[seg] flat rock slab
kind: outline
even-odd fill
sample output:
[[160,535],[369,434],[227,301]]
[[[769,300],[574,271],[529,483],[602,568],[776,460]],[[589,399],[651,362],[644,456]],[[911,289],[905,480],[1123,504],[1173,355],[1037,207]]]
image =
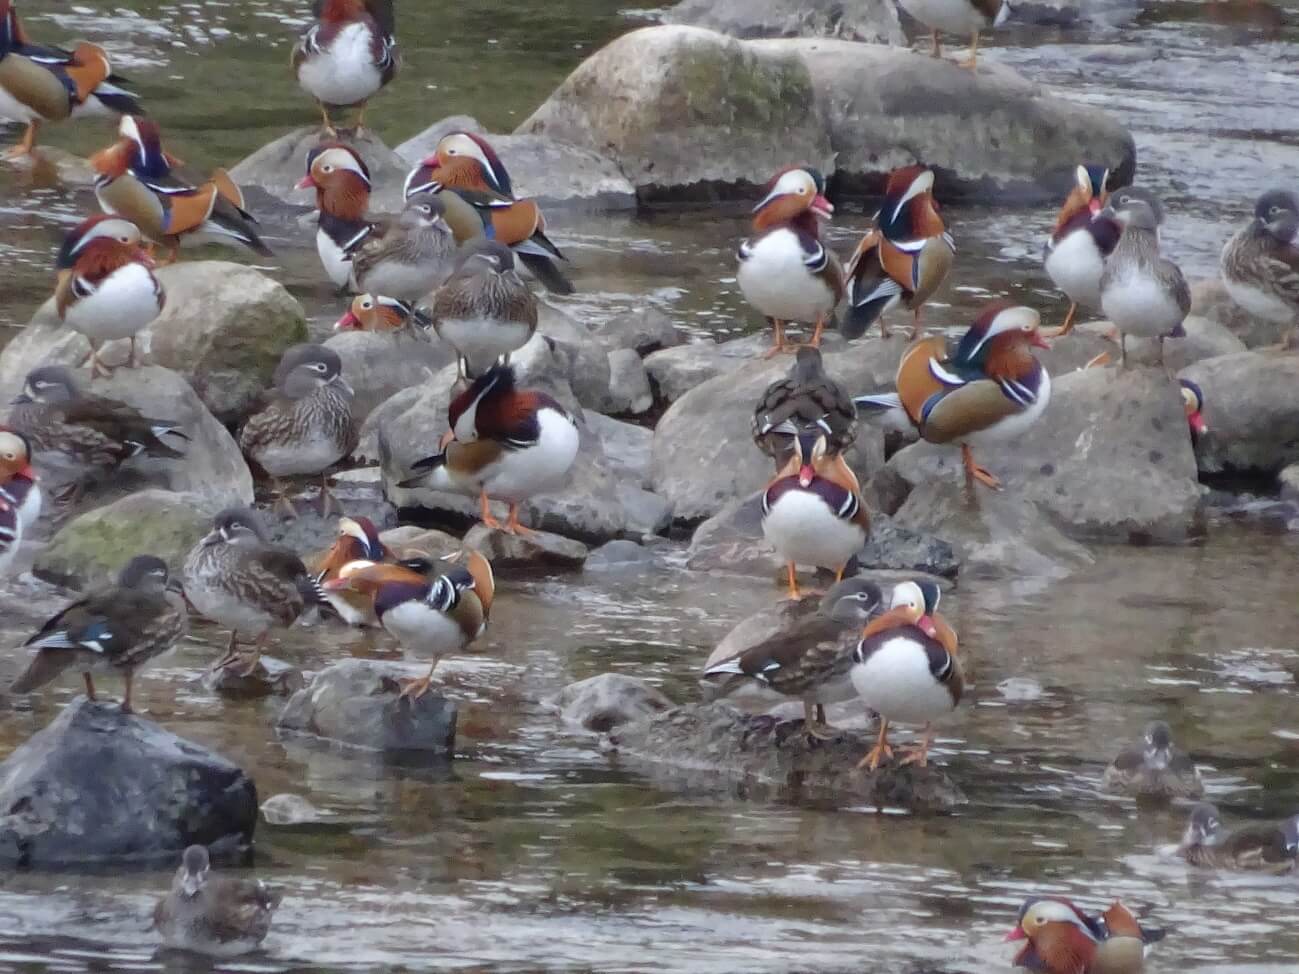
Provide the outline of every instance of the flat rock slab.
[[580,570],[587,560],[589,550],[582,543],[559,535],[539,531],[524,535],[511,534],[501,529],[493,529],[479,523],[467,533],[464,540],[464,546],[481,552],[497,570],[504,568],[558,568]]
[[15,866],[36,868],[125,861],[173,861],[190,844],[234,848],[251,844],[258,813],[256,787],[245,771],[204,747],[177,737],[144,717],[121,713],[118,706],[78,699],[0,764],[0,860]]
[[558,710],[562,720],[569,724],[594,732],[607,733],[615,728],[647,719],[671,709],[675,705],[662,692],[641,679],[617,673],[604,673],[569,685],[546,701]]
[[616,755],[649,765],[651,776],[664,787],[715,791],[722,780],[733,792],[737,787],[752,796],[754,788],[769,789],[778,799],[794,801],[828,801],[931,812],[948,810],[966,802],[963,792],[941,768],[932,765],[926,768],[886,766],[873,773],[856,769],[856,764],[873,743],[873,736],[846,731],[833,741],[811,743],[802,732],[802,721],[779,721],[769,717],[744,714],[722,703],[684,705],[652,718],[627,725],[609,736]]
[[432,690],[417,700],[401,699],[398,679],[424,675],[428,667],[347,658],[322,670],[308,687],[293,694],[275,723],[282,730],[308,734],[352,747],[381,752],[416,752],[448,756],[454,751],[458,705]]
[[262,655],[253,671],[246,675],[238,670],[238,665],[207,672],[202,679],[203,685],[212,692],[235,699],[255,699],[270,696],[288,696],[304,688],[307,679],[300,669],[286,662]]

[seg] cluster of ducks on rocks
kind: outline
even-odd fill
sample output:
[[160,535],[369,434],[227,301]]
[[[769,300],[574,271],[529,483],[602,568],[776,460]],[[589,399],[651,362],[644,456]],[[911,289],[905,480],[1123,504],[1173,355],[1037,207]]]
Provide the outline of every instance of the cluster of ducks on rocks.
[[[1001,489],[997,477],[974,460],[980,443],[1018,437],[1045,412],[1052,379],[1033,351],[1072,329],[1079,308],[1101,312],[1114,324],[1125,366],[1127,337],[1175,338],[1191,306],[1186,280],[1160,250],[1161,203],[1140,189],[1111,187],[1105,169],[1080,165],[1045,249],[1045,270],[1071,303],[1063,326],[1044,330],[1036,310],[1003,302],[989,303],[956,342],[924,333],[921,311],[954,267],[957,249],[934,197],[934,171],[915,164],[892,172],[874,222],[845,265],[821,239],[820,224],[834,213],[820,172],[798,165],[776,173],[754,211],[752,235],[739,246],[738,284],[746,300],[774,326],[773,354],[796,352],[790,373],[768,387],[754,411],[752,437],[776,468],[762,496],[762,533],[786,566],[789,598],[800,599],[799,566],[829,569],[837,578],[815,613],[733,658],[710,662],[703,676],[723,695],[751,683],[803,702],[808,738],[828,738],[823,706],[856,698],[880,718],[878,738],[859,765],[873,772],[895,759],[888,732],[894,723],[923,725],[921,742],[896,763],[927,766],[934,722],[959,706],[964,683],[957,635],[940,613],[941,589],[930,580],[904,581],[888,592],[848,571],[871,529],[857,477],[844,459],[862,414],[909,426],[926,441],[960,447],[967,489]],[[459,366],[443,436],[403,483],[478,496],[483,524],[521,535],[520,504],[565,483],[580,445],[575,417],[544,391],[520,388],[509,358],[537,332],[538,301],[520,268],[555,294],[573,291],[535,200],[517,198],[506,167],[482,135],[449,132],[405,180],[403,211],[391,218],[370,214],[371,171],[333,125],[339,109],[365,106],[399,67],[389,0],[316,0],[313,23],[293,51],[297,79],[319,104],[325,131],[298,186],[316,190],[317,248],[325,276],[351,299],[336,329],[435,334],[455,350]],[[219,513],[176,577],[151,554],[130,559],[113,585],[73,602],[26,641],[35,655],[12,689],[25,694],[75,670],[94,700],[94,674],[121,673],[128,712],[134,673],[186,634],[190,609],[231,631],[227,652],[217,664],[252,673],[271,633],[327,606],[348,625],[383,627],[408,653],[432,663],[427,675],[404,681],[400,695],[413,703],[429,690],[438,660],[478,639],[489,623],[496,583],[488,558],[468,548],[444,561],[388,548],[367,518],[341,517],[335,544],[308,565],[298,553],[272,543],[258,512],[237,507]],[[222,169],[198,178],[164,148],[160,128],[122,87],[102,49],[83,42],[72,52],[30,44],[11,0],[0,0],[0,112],[29,126],[14,155],[32,151],[40,124],[95,113],[121,114],[117,140],[90,159],[101,209],[69,232],[56,257],[55,311],[66,327],[88,338],[90,379],[139,364],[134,337],[158,317],[168,298],[154,271],[158,246],[174,261],[184,243],[219,241],[270,255],[240,190]],[[92,393],[72,368],[48,364],[30,372],[0,434],[0,572],[42,513],[34,458],[70,496],[136,457],[176,458],[188,436],[178,424]],[[294,516],[286,482],[320,475],[322,514],[334,509],[327,473],[356,448],[358,433],[339,355],[324,345],[304,344],[285,350],[264,400],[239,429],[239,447],[272,481],[279,513]],[[1024,904],[1010,939],[1025,941],[1014,962],[1048,974],[1130,974],[1141,969],[1145,946],[1161,937],[1118,902],[1096,917],[1057,897],[1034,897]],[[167,944],[214,953],[238,953],[262,942],[279,898],[258,883],[211,876],[207,850],[191,846],[154,918]],[[1299,315],[1299,200],[1273,190],[1222,252],[1222,278],[1240,306],[1272,321]],[[826,375],[818,345],[842,305],[844,337],[855,340],[899,307],[912,312],[911,342],[900,359],[894,388],[852,396]],[[1179,852],[1193,865],[1290,871],[1299,850],[1299,821],[1227,831],[1213,805],[1194,808]],[[1147,798],[1200,798],[1204,783],[1160,722],[1106,770],[1104,789]],[[1005,15],[1002,0],[903,0],[903,6],[937,31],[971,32],[973,64],[979,32]],[[1193,436],[1204,430],[1200,389],[1183,381],[1182,401]],[[104,343],[131,339],[126,363],[105,362]],[[790,340],[789,325],[811,326],[807,343]],[[503,524],[492,513],[493,500],[509,505]]]

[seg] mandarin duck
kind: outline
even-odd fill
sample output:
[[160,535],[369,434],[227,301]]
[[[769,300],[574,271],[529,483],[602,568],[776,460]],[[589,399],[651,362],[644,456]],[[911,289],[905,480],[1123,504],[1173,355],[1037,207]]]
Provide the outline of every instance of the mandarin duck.
[[510,354],[525,345],[537,330],[538,304],[536,297],[515,269],[515,253],[499,241],[480,239],[464,244],[456,270],[434,296],[430,316],[437,334],[457,351],[461,377],[472,380],[498,363],[508,364]]
[[420,193],[407,198],[401,213],[396,219],[378,222],[347,254],[352,261],[352,281],[356,291],[378,294],[410,302],[418,301],[440,286],[448,277],[454,265],[456,242],[446,219],[446,206],[441,196],[430,193]]
[[[520,503],[564,485],[578,453],[580,439],[575,420],[554,398],[537,390],[518,390],[512,367],[500,364],[487,370],[450,402],[449,410],[450,430],[441,438],[441,452],[412,464],[414,476],[398,484],[402,487],[426,486],[433,489],[478,494],[483,525],[525,535],[532,532],[518,521]],[[508,520],[503,526],[491,515],[490,502],[494,497],[509,504]]]
[[188,614],[178,581],[170,578],[166,563],[155,556],[143,555],[132,558],[121,571],[115,585],[74,602],[44,624],[24,645],[36,650],[32,661],[11,687],[12,693],[25,694],[48,684],[70,667],[81,671],[89,700],[96,700],[92,673],[122,673],[125,683],[121,711],[131,713],[131,695],[134,673],[154,658],[171,649],[188,630]]
[[1014,965],[1039,974],[1139,974],[1143,971],[1146,946],[1164,939],[1164,929],[1142,927],[1134,915],[1117,900],[1100,916],[1090,916],[1063,897],[1030,897],[1020,908],[1017,926],[1004,938],[1009,942],[1024,941],[1014,960]]
[[185,850],[169,891],[156,904],[152,915],[153,925],[167,947],[215,957],[232,957],[257,949],[268,934],[273,914],[282,897],[258,881],[211,875],[209,852],[203,845],[192,845]]
[[386,631],[393,635],[404,650],[418,657],[431,658],[430,670],[424,677],[401,680],[401,697],[417,699],[429,691],[433,674],[442,657],[464,649],[485,631],[494,595],[494,575],[489,561],[478,551],[467,551],[451,558],[453,566],[443,574],[421,573],[401,565],[375,565],[368,562],[358,562],[346,567],[337,579],[325,584],[326,592],[350,590],[371,596],[375,614]]
[[1204,786],[1199,772],[1190,758],[1173,744],[1170,727],[1164,721],[1154,721],[1147,725],[1141,741],[1122,750],[1106,768],[1100,786],[1105,792],[1137,798],[1165,800],[1176,798],[1198,798],[1204,793]]
[[1230,238],[1221,253],[1220,266],[1224,284],[1233,301],[1252,315],[1280,324],[1299,323],[1299,196],[1284,190],[1271,190],[1260,196],[1256,203],[1253,218]]
[[830,220],[835,209],[825,195],[825,179],[817,169],[796,166],[779,171],[766,186],[766,194],[753,209],[752,236],[739,243],[737,283],[748,304],[773,323],[775,343],[767,356],[790,350],[785,337],[785,325],[791,321],[815,325],[810,345],[818,347],[826,324],[844,294],[844,270],[837,257],[821,242],[819,220]]
[[345,566],[360,561],[375,563],[389,563],[395,560],[394,555],[380,539],[376,527],[368,517],[341,517],[335,542],[314,564],[317,583],[321,585],[327,600],[345,623],[352,626],[376,626],[378,622],[368,597],[351,590],[331,591],[324,587],[329,582],[339,577]]
[[1283,874],[1293,872],[1299,861],[1299,815],[1278,824],[1263,824],[1246,826],[1230,832],[1224,828],[1217,807],[1203,802],[1192,809],[1186,829],[1176,854],[1193,866]]
[[421,192],[447,193],[447,217],[455,233],[457,244],[483,237],[498,241],[513,249],[524,265],[548,291],[558,294],[572,294],[574,289],[555,262],[567,259],[545,233],[546,220],[535,200],[517,198],[508,172],[495,151],[483,136],[460,131],[447,134],[440,139],[433,153],[408,174],[404,188],[406,198]]
[[971,36],[970,56],[959,65],[972,70],[977,68],[977,57],[980,32],[1004,23],[1009,14],[1011,5],[1007,0],[899,0],[900,5],[915,19],[930,30],[932,38],[931,56],[939,58],[942,54],[939,32]]
[[129,219],[100,214],[86,220],[67,235],[57,257],[58,279],[55,292],[55,305],[58,316],[68,327],[87,337],[91,350],[88,357],[92,378],[100,372],[111,375],[111,370],[99,358],[99,349],[104,342],[124,338],[130,339],[129,367],[136,366],[136,334],[155,320],[165,305],[165,291],[153,272],[154,261],[141,247],[141,232]]
[[918,579],[913,583],[920,589],[924,602],[925,614],[934,630],[934,637],[950,653],[955,654],[959,646],[957,634],[939,611],[942,594],[941,586],[933,579]]
[[29,439],[21,433],[0,426],[0,510],[8,509],[13,511],[15,516],[14,523],[21,535],[26,535],[38,520],[42,506],[42,497],[37,475],[31,463],[32,449]]
[[834,735],[824,722],[823,704],[850,701],[856,694],[848,674],[852,664],[852,652],[862,628],[881,607],[882,595],[875,583],[859,578],[848,578],[836,584],[825,595],[814,613],[794,616],[767,638],[738,655],[707,667],[702,678],[712,684],[716,696],[724,695],[745,681],[754,681],[782,695],[803,699],[805,731],[810,738],[831,739]]
[[1190,379],[1182,378],[1179,382],[1184,411],[1186,416],[1193,444],[1203,435],[1210,430],[1202,415],[1205,404],[1204,393],[1200,386]]
[[141,455],[157,459],[179,459],[184,455],[162,439],[167,436],[182,440],[190,439],[175,422],[145,417],[128,404],[84,391],[70,369],[62,366],[45,366],[28,373],[22,393],[14,399],[7,425],[25,436],[35,451],[36,466],[58,484],[82,485],[85,481],[107,477],[125,462]]
[[26,124],[26,131],[20,143],[6,152],[6,157],[13,158],[31,154],[40,124],[86,116],[140,113],[141,109],[135,96],[117,85],[124,80],[114,75],[107,53],[98,45],[80,42],[73,51],[31,44],[19,20],[13,0],[0,0],[0,117]]
[[763,452],[774,459],[778,470],[787,464],[794,448],[793,439],[804,430],[818,429],[825,433],[829,451],[838,455],[855,442],[857,430],[857,411],[852,399],[825,371],[820,350],[807,346],[798,349],[794,363],[787,376],[772,383],[765,391],[754,411],[752,429],[754,441]]
[[184,568],[184,591],[192,606],[204,617],[231,631],[226,653],[213,665],[213,671],[232,666],[241,656],[237,649],[241,634],[254,640],[252,651],[244,655],[243,674],[250,675],[256,668],[272,627],[288,628],[310,608],[325,604],[324,594],[295,551],[271,544],[261,519],[248,508],[229,508],[215,515],[212,530],[189,551]]
[[0,504],[0,577],[6,573],[15,559],[22,543],[23,532],[17,509],[6,504]]
[[1001,489],[1000,481],[973,460],[972,445],[1015,438],[1040,418],[1050,401],[1050,374],[1031,353],[1031,347],[1049,347],[1039,333],[1039,314],[1029,308],[997,301],[986,307],[963,336],[954,354],[948,355],[946,340],[936,336],[913,341],[904,352],[896,375],[897,394],[856,396],[857,407],[878,412],[902,410],[925,441],[940,444],[960,442],[967,487],[977,481],[993,489]]
[[848,563],[864,545],[871,531],[869,514],[860,496],[857,478],[839,455],[831,452],[827,438],[819,428],[801,430],[793,439],[794,449],[789,461],[768,485],[762,496],[762,529],[765,538],[786,565],[790,599],[800,598],[797,580],[797,565],[808,565],[837,571],[836,581],[842,581]]
[[860,242],[846,268],[848,302],[847,321],[842,330],[849,340],[859,337],[879,318],[882,337],[890,335],[882,316],[900,302],[913,314],[912,339],[920,332],[920,310],[946,278],[955,259],[954,239],[947,231],[933,193],[934,173],[921,165],[913,165],[894,170],[888,178],[883,199],[873,225]]
[[328,516],[334,502],[328,487],[328,469],[351,454],[360,437],[352,412],[353,389],[342,377],[342,362],[336,351],[326,346],[306,343],[293,346],[284,352],[274,374],[272,387],[259,409],[247,418],[239,434],[239,446],[244,453],[262,467],[274,481],[277,498],[276,507],[291,517],[297,516],[285,494],[283,479],[296,476],[321,475],[321,516]]
[[424,310],[414,307],[411,303],[393,298],[366,293],[355,296],[345,313],[332,327],[338,332],[355,331],[386,333],[397,332],[412,326],[418,328],[420,334],[432,324]]
[[1064,323],[1055,334],[1066,335],[1072,330],[1079,305],[1092,309],[1100,309],[1100,281],[1107,258],[1117,244],[1122,228],[1115,219],[1102,213],[1108,198],[1107,188],[1108,170],[1101,167],[1078,165],[1075,174],[1075,184],[1061,207],[1054,228],[1044,248],[1044,267],[1052,281],[1070,299],[1070,307]]
[[932,722],[956,710],[964,689],[963,669],[955,652],[955,634],[950,631],[949,644],[926,611],[925,592],[914,582],[903,582],[893,589],[889,610],[867,623],[853,652],[850,678],[865,707],[881,715],[878,740],[857,765],[875,772],[881,762],[892,757],[894,751],[888,742],[888,730],[892,722],[924,724],[921,744],[903,757],[900,763],[926,767],[932,739]]
[[1184,336],[1182,323],[1191,309],[1190,289],[1179,267],[1171,261],[1161,256],[1158,236],[1159,218],[1153,206],[1143,199],[1128,196],[1115,210],[1112,205],[1104,214],[1116,218],[1123,229],[1117,245],[1107,260],[1100,284],[1101,308],[1120,334],[1121,361],[1126,366],[1126,338],[1129,334],[1159,340],[1159,358],[1162,365],[1163,338]]
[[263,256],[274,256],[257,232],[255,218],[246,210],[243,194],[224,169],[216,169],[205,182],[177,168],[182,164],[163,149],[159,125],[151,119],[128,115],[121,118],[118,141],[89,158],[95,174],[95,193],[103,211],[131,220],[149,240],[170,248],[169,261],[177,257],[182,241],[237,244]]
[[340,291],[346,291],[352,283],[352,254],[372,231],[374,224],[367,216],[372,188],[370,172],[365,162],[356,150],[342,143],[326,143],[309,150],[306,160],[307,173],[294,187],[298,189],[315,189],[318,220],[316,239],[317,252],[327,276]]
[[356,130],[363,130],[367,101],[394,79],[400,63],[395,36],[395,20],[392,0],[314,0],[312,13],[315,21],[294,46],[290,62],[301,87],[316,100],[321,113],[323,130],[331,137],[336,136],[329,109],[359,107]]

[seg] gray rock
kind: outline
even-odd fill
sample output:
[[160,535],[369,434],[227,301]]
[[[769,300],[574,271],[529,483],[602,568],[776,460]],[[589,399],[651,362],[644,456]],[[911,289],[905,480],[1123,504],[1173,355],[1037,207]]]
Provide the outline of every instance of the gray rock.
[[774,37],[833,37],[869,43],[906,44],[906,39],[900,26],[896,7],[888,0],[683,0],[664,13],[665,22],[692,25],[718,31],[741,38]]
[[566,723],[600,733],[659,714],[673,707],[673,703],[661,692],[641,679],[614,673],[604,673],[569,685],[547,701],[559,710],[560,716]]
[[653,434],[651,429],[591,411],[584,415],[585,424],[599,440],[612,470],[620,477],[644,485],[649,483],[650,457]]
[[128,861],[172,862],[191,843],[229,850],[248,846],[252,840],[258,810],[255,784],[240,768],[205,748],[178,737],[138,715],[123,714],[117,706],[79,699],[66,706],[54,721],[17,748],[0,767],[0,859],[14,867],[41,868]]
[[417,700],[400,699],[397,678],[424,675],[427,665],[417,666],[348,658],[323,669],[308,687],[293,694],[275,723],[282,730],[309,734],[338,743],[366,750],[388,752],[429,752],[450,756],[454,748],[457,716],[457,704],[432,690]]
[[403,525],[380,533],[380,540],[392,550],[400,555],[405,552],[419,552],[436,558],[440,558],[460,550],[462,546],[461,540],[450,534],[436,529],[425,529],[411,525]]
[[727,502],[711,517],[702,522],[694,531],[687,553],[686,568],[696,571],[721,570],[764,577],[772,575],[776,567],[775,555],[762,534],[761,490],[741,498],[734,498]]
[[952,545],[941,538],[897,524],[892,518],[882,513],[873,513],[871,520],[871,532],[866,544],[856,558],[861,569],[917,572],[954,579],[960,569],[960,561]]
[[752,793],[762,790],[782,799],[908,808],[915,811],[943,811],[965,803],[965,795],[942,768],[886,765],[873,773],[855,769],[858,760],[874,743],[871,735],[845,731],[832,741],[811,744],[804,733],[802,720],[784,721],[742,713],[723,703],[683,705],[654,717],[619,727],[610,737],[620,762],[644,763],[647,773],[661,786],[679,789]]
[[[1247,346],[1224,326],[1207,318],[1190,314],[1183,322],[1185,337],[1165,339],[1163,343],[1162,365],[1167,371],[1176,372],[1200,360],[1245,351]],[[1126,342],[1128,367],[1159,365],[1160,361],[1159,340],[1129,336]],[[1109,321],[1101,320],[1080,325],[1075,335],[1107,336],[1105,340],[1109,340],[1117,334]],[[1119,362],[1120,351],[1115,343],[1111,345],[1111,361]]]
[[1280,487],[1280,498],[1284,501],[1294,502],[1299,500],[1299,464],[1291,464],[1283,469],[1278,475],[1278,479]]
[[210,691],[229,698],[246,700],[263,698],[269,696],[289,696],[306,686],[306,678],[300,669],[284,661],[262,655],[251,673],[246,674],[236,671],[239,667],[223,667],[217,671],[207,670],[202,679],[203,685]]
[[330,820],[331,815],[317,808],[304,797],[289,793],[283,793],[272,796],[261,803],[260,812],[267,825],[285,827],[314,824]]
[[1141,13],[1145,4],[1140,0],[1016,0],[1011,10],[1011,18],[1013,22],[1045,27],[1082,28],[1097,26],[1115,27],[1128,23]]
[[1192,315],[1204,317],[1221,325],[1237,337],[1249,348],[1257,348],[1274,345],[1294,337],[1297,327],[1293,324],[1282,324],[1252,315],[1236,304],[1227,291],[1219,276],[1195,282],[1191,287],[1192,301]]
[[665,534],[672,524],[672,507],[666,500],[654,493],[620,479],[615,485],[615,491],[624,513],[627,534],[632,537],[642,539],[647,536]]
[[586,571],[650,565],[656,561],[654,553],[649,549],[632,541],[623,539],[615,539],[590,552],[584,567]]
[[[379,433],[388,426],[390,422],[408,412],[428,396],[436,396],[428,406],[427,413],[430,422],[437,422],[438,415],[444,427],[446,423],[446,407],[449,403],[449,385],[440,397],[436,392],[444,382],[454,382],[454,374],[446,368],[426,384],[401,390],[372,410],[360,426],[359,441],[353,452],[353,458],[365,463],[375,463],[381,460]],[[440,414],[435,410],[439,401],[443,404]]]
[[1226,470],[1273,475],[1299,459],[1299,354],[1247,351],[1200,361],[1181,371],[1180,376],[1196,382],[1204,393],[1205,405],[1203,414],[1209,429],[1195,445],[1200,471],[1217,473]]
[[669,317],[657,308],[647,306],[639,309],[631,310],[599,322],[592,327],[592,334],[612,351],[616,349],[632,349],[642,357],[656,351],[681,345],[686,340]]
[[330,337],[324,344],[337,352],[343,364],[343,376],[355,392],[352,407],[353,417],[358,424],[362,423],[374,409],[402,390],[429,382],[436,373],[455,362],[455,352],[435,335],[428,337],[406,328],[396,332],[347,332]]
[[559,308],[544,301],[539,306],[538,334],[526,345],[510,357],[521,384],[526,381],[529,385],[544,383],[545,371],[558,368],[554,380],[557,385],[562,379],[572,390],[573,395],[581,406],[603,412],[615,412],[616,402],[610,390],[610,363],[607,355],[599,344],[592,341],[591,331]]
[[650,411],[654,404],[654,396],[647,373],[638,354],[632,349],[619,349],[608,353],[611,413],[637,415]]
[[589,550],[582,543],[561,536],[539,531],[528,535],[516,535],[478,523],[464,537],[464,547],[480,551],[492,564],[496,570],[553,568],[579,570],[585,564]]

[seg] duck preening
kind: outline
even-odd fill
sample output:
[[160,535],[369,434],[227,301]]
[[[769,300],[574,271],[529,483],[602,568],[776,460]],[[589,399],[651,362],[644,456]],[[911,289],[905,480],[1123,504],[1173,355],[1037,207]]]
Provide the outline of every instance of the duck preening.
[[1064,323],[1054,334],[1064,336],[1072,330],[1079,306],[1095,312],[1101,308],[1100,284],[1107,259],[1117,244],[1123,229],[1117,219],[1104,210],[1109,197],[1108,187],[1109,171],[1101,166],[1079,165],[1075,172],[1075,182],[1059,211],[1054,228],[1044,247],[1044,267],[1054,283],[1071,301]]
[[199,844],[185,849],[168,893],[158,901],[153,912],[153,925],[167,947],[218,957],[232,957],[254,950],[267,938],[273,914],[282,898],[259,881],[213,875],[208,850]]
[[394,78],[401,63],[395,38],[395,19],[392,0],[313,0],[312,16],[316,19],[292,49],[291,64],[300,86],[316,100],[321,114],[323,133],[334,138],[338,134],[331,119],[331,110],[359,107],[355,130],[362,131],[368,101]]

